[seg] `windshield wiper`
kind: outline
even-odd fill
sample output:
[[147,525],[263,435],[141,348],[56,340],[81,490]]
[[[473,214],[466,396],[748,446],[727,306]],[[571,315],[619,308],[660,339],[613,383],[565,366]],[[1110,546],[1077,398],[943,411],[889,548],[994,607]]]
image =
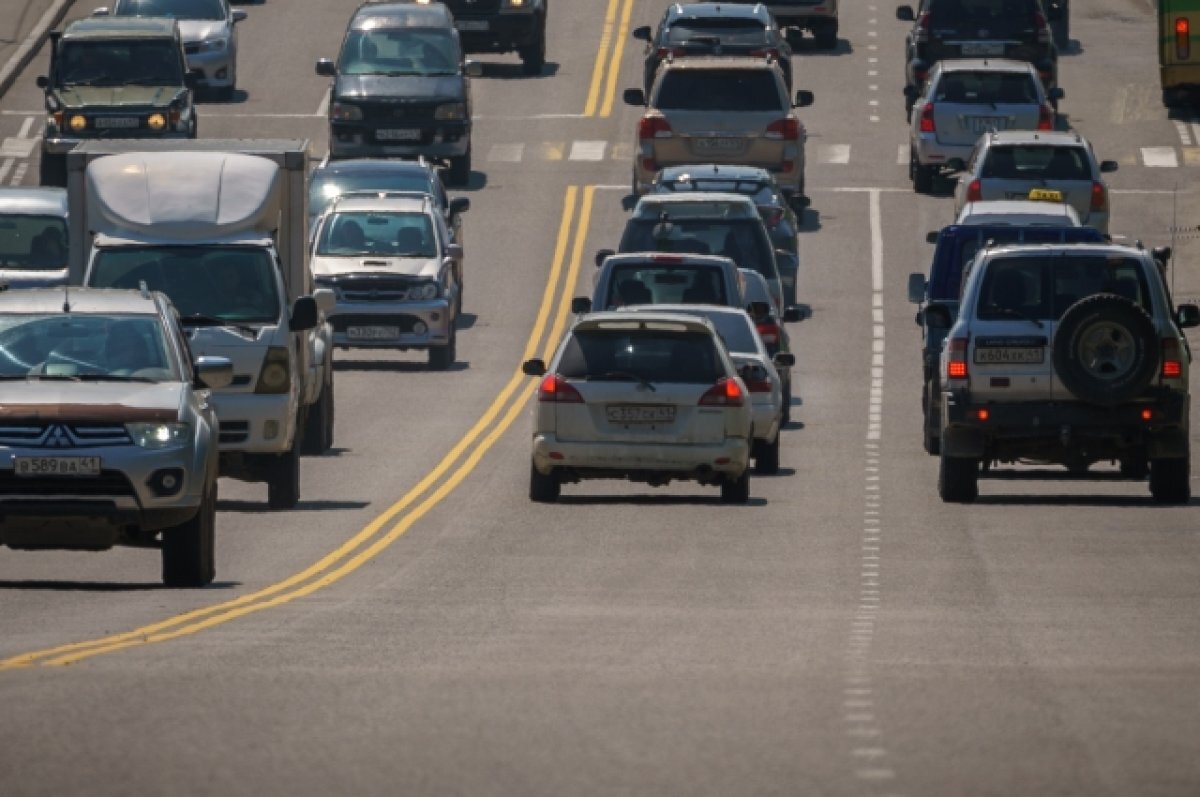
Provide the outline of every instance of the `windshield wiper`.
[[24,378],[35,380],[43,381],[70,381],[77,382],[82,381],[81,377],[77,375],[53,374],[31,374]]
[[215,316],[199,313],[194,313],[180,317],[184,326],[199,327],[225,326],[231,327],[251,336],[256,336],[258,331],[255,327]]
[[589,381],[596,380],[624,380],[635,381],[652,392],[657,392],[653,384],[644,378],[632,372],[624,371],[611,371],[600,375],[587,377]]
[[76,376],[81,381],[122,381],[152,383],[159,381],[143,376],[108,374],[98,373],[86,373]]

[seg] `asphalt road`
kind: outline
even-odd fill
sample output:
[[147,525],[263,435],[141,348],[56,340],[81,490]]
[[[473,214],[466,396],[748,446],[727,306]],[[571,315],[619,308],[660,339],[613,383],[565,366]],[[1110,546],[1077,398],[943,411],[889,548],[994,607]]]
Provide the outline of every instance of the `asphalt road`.
[[[591,0],[553,6],[547,73],[524,79],[515,57],[492,57],[476,86],[476,158],[466,230],[467,324],[459,339],[460,367],[446,373],[425,372],[417,355],[338,354],[336,452],[303,462],[303,503],[295,512],[267,513],[264,487],[222,480],[217,584],[200,591],[161,590],[156,552],[0,554],[0,794],[863,795],[1194,795],[1200,792],[1200,547],[1194,507],[1156,507],[1144,483],[1021,471],[982,481],[977,505],[942,505],[935,494],[936,461],[921,451],[919,333],[904,295],[907,274],[929,264],[924,233],[951,220],[950,196],[914,196],[897,156],[907,139],[900,88],[904,24],[879,0],[843,4],[839,51],[797,55],[796,84],[817,93],[807,112],[810,207],[802,219],[800,295],[815,315],[793,329],[799,397],[777,477],[752,479],[750,506],[721,506],[713,490],[604,483],[567,487],[560,505],[535,507],[526,498],[530,383],[517,372],[522,358],[549,351],[562,332],[570,297],[589,284],[593,250],[614,244],[623,222],[636,110],[620,105],[619,90],[640,80],[640,50],[623,33],[659,19],[665,0]],[[1169,118],[1159,104],[1150,0],[1099,0],[1073,7],[1075,46],[1061,60],[1062,114],[1122,169],[1113,176],[1113,232],[1157,246],[1197,223],[1200,124]],[[202,106],[201,136],[307,136],[323,152],[325,79],[313,74],[313,59],[335,53],[353,2],[267,0],[240,29],[243,91],[233,103]],[[42,55],[0,103],[0,182],[34,183],[40,101],[32,79],[46,67]],[[1178,299],[1200,298],[1200,248],[1187,232],[1177,236],[1172,278]]]

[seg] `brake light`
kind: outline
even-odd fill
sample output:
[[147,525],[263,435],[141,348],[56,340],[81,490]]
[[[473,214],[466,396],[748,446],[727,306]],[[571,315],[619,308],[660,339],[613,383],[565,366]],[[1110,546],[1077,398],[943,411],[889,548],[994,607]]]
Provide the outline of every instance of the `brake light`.
[[1040,12],[1033,13],[1033,24],[1038,32],[1038,41],[1043,44],[1047,44],[1051,41],[1052,35],[1045,16]]
[[798,119],[792,117],[788,117],[771,123],[766,129],[764,136],[770,139],[793,140],[798,140],[800,136],[800,124]]
[[966,201],[969,202],[982,201],[982,191],[981,180],[976,177],[968,186],[966,194]]
[[1177,379],[1183,376],[1183,366],[1179,354],[1179,345],[1177,340],[1172,337],[1161,339],[1161,354],[1162,358],[1161,375],[1163,379]]
[[680,255],[668,254],[654,254],[649,258],[653,262],[673,264],[681,264],[684,262],[684,258]]
[[930,26],[930,20],[929,13],[925,12],[920,15],[916,22],[916,27],[914,31],[914,41],[918,43],[923,43],[928,41]]
[[936,125],[934,117],[934,103],[927,103],[922,110],[919,122],[919,128],[920,132],[928,133],[932,133],[936,132]]
[[1101,211],[1105,209],[1107,202],[1107,196],[1105,187],[1101,182],[1095,181],[1092,186],[1091,195],[1090,210],[1095,211]]
[[1175,50],[1177,59],[1185,60],[1190,57],[1190,23],[1188,17],[1180,17],[1176,19],[1174,27],[1175,33]]
[[547,374],[539,385],[538,396],[538,402],[569,403],[584,403],[581,394],[563,378],[557,374]]
[[639,139],[664,138],[673,136],[673,132],[669,122],[664,118],[660,116],[645,116],[639,121],[638,135]]
[[928,69],[920,68],[914,68],[914,76],[918,84],[923,84],[928,76]]
[[967,360],[968,338],[951,338],[948,343],[948,357],[946,378],[951,379],[965,379],[969,376]]
[[744,406],[744,393],[736,380],[724,376],[719,380],[702,395],[699,401],[699,406],[714,406],[737,407]]
[[1039,117],[1037,129],[1040,130],[1050,131],[1054,129],[1054,111],[1050,106],[1042,105],[1039,111]]
[[757,324],[756,328],[760,337],[767,346],[779,345],[780,339],[780,329],[777,323],[772,321]]

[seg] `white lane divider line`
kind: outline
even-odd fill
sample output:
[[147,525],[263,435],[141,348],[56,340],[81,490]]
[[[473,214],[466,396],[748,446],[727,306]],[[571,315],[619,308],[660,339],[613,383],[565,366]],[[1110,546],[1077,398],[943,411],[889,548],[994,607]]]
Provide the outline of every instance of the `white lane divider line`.
[[1200,145],[1200,123],[1192,123],[1190,126],[1191,136],[1193,140],[1196,145]]
[[1182,121],[1176,120],[1173,122],[1183,146],[1192,146],[1192,140],[1188,125]]
[[3,182],[7,177],[9,173],[12,169],[15,162],[14,158],[8,157],[3,160],[0,164],[0,182]]
[[576,161],[599,161],[604,159],[604,154],[609,142],[602,140],[589,141],[577,140],[572,142],[571,148],[568,157],[569,160]]
[[818,161],[823,163],[844,165],[849,163],[851,150],[850,144],[834,144],[821,146],[818,151]]
[[18,138],[25,138],[29,137],[29,133],[35,121],[35,117],[29,116],[24,119],[18,133]]
[[516,163],[522,160],[524,153],[524,143],[519,143],[500,144],[496,144],[491,147],[487,156],[487,160],[493,162],[503,162]]
[[30,162],[26,160],[18,163],[14,171],[10,184],[14,186],[21,185],[30,166]]
[[1142,147],[1140,151],[1144,167],[1173,168],[1178,166],[1178,160],[1176,151],[1174,147]]
[[29,157],[37,141],[36,139],[20,137],[12,137],[3,139],[0,143],[0,157],[21,159]]
[[324,94],[315,114],[318,117],[323,117],[327,116],[331,99],[331,89],[328,89]]
[[900,144],[897,151],[897,165],[908,166],[910,154],[908,145]]

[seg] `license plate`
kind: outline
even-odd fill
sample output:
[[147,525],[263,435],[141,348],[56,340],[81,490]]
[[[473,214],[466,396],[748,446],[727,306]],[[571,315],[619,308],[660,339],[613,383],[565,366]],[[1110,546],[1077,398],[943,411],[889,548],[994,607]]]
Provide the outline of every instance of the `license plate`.
[[1007,129],[1007,120],[1003,117],[976,117],[967,117],[968,127],[973,133],[981,134],[990,130],[996,130],[998,131]]
[[375,132],[376,139],[387,141],[420,141],[422,133],[420,129],[380,129]]
[[670,423],[674,421],[675,415],[675,407],[671,405],[616,405],[606,407],[608,421],[615,424],[647,424]]
[[976,347],[973,360],[978,364],[1041,364],[1044,360],[1044,347],[1019,348],[999,347],[991,348]]
[[1063,200],[1063,195],[1061,191],[1048,189],[1032,189],[1028,194],[1028,199],[1032,201],[1041,201],[1061,203]]
[[93,119],[95,128],[136,128],[140,126],[141,120],[137,117],[97,117]]
[[17,476],[22,477],[55,476],[72,476],[81,477],[98,476],[101,471],[101,457],[35,456],[33,457],[14,457],[14,469]]
[[456,28],[462,31],[487,31],[489,28],[489,22],[486,20],[460,20],[455,22]]
[[998,56],[1004,54],[1005,46],[1003,42],[965,42],[961,44],[961,54],[964,56]]
[[738,138],[720,137],[718,138],[699,138],[693,139],[692,144],[693,149],[700,152],[736,152],[742,150],[745,144],[744,140]]
[[348,338],[354,340],[386,340],[395,339],[400,337],[400,328],[397,326],[349,326],[346,331]]

